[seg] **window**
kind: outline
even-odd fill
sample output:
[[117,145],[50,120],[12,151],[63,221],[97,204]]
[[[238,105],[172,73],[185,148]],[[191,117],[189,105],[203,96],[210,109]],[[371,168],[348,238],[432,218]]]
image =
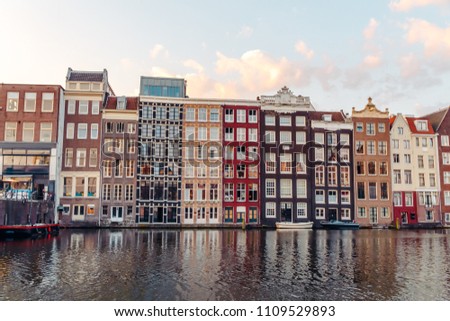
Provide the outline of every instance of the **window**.
[[333,146],[337,145],[337,134],[335,133],[327,133],[327,144]]
[[366,134],[371,136],[374,135],[375,135],[375,124],[373,123],[367,123],[366,126]]
[[[450,191],[444,191],[444,203],[446,206],[450,205]],[[448,221],[447,219],[445,220]],[[445,217],[447,218],[447,216]]]
[[93,177],[89,177],[88,180],[88,192],[87,196],[90,197],[96,197],[97,195],[97,178]]
[[99,113],[100,105],[100,101],[92,101],[92,114],[94,115],[98,115]]
[[17,135],[17,123],[15,122],[6,122],[5,125],[5,141],[16,141]]
[[124,133],[125,128],[125,124],[123,122],[120,122],[116,123],[116,132],[119,133]]
[[450,165],[450,153],[442,153],[442,161],[444,165]]
[[306,142],[306,132],[302,131],[297,131],[296,134],[296,144],[305,144]]
[[321,186],[323,186],[325,182],[325,177],[324,179],[325,174],[324,173],[325,167],[322,165],[315,167],[315,184]]
[[341,209],[341,219],[344,220],[350,220],[351,218],[350,213],[350,209],[346,208],[345,209]]
[[258,141],[257,132],[257,128],[249,128],[248,131],[248,137],[249,135],[248,140],[251,142],[256,142]]
[[72,195],[72,191],[73,179],[70,177],[64,177],[63,182],[63,196],[66,196],[71,197]]
[[393,139],[392,142],[392,148],[395,149],[399,149],[399,140],[395,139]]
[[98,124],[91,124],[91,139],[98,139]]
[[97,148],[92,148],[90,149],[89,162],[89,167],[96,167],[97,165],[98,159],[98,155]]
[[246,200],[246,184],[244,183],[238,183],[236,193],[238,203],[239,202],[245,202]]
[[356,131],[359,132],[363,132],[364,128],[363,123],[359,122],[357,123],[356,124]]
[[7,106],[6,110],[9,112],[16,112],[18,111],[19,93],[17,92],[8,92],[7,95]]
[[83,205],[74,205],[73,208],[73,215],[77,217],[81,217],[85,215],[85,206]]
[[270,126],[275,126],[275,116],[271,115],[265,115],[265,125]]
[[387,162],[380,162],[379,174],[382,175],[388,175],[388,169]]
[[403,141],[404,143],[404,149],[410,149],[410,140],[405,140]]
[[450,172],[447,171],[443,173],[444,175],[443,174],[444,178],[444,184],[450,184]]
[[225,112],[225,122],[234,122],[234,113],[233,109],[226,109]]
[[418,158],[418,167],[420,168],[424,168],[424,162],[423,155],[419,155]]
[[247,140],[246,137],[246,128],[237,128],[237,141],[240,142],[245,142]]
[[393,154],[393,162],[395,163],[399,163],[400,161],[400,155],[398,154]]
[[357,216],[360,218],[365,218],[366,216],[366,208],[364,207],[358,207],[357,210]]
[[324,148],[314,148],[315,152],[315,161],[324,161]]
[[357,185],[357,193],[358,199],[362,200],[365,199],[365,183],[363,182],[358,182]]
[[315,133],[315,134],[314,138],[316,143],[319,144],[324,144],[324,134],[322,133]]
[[195,109],[193,108],[187,108],[186,113],[186,121],[195,121]]
[[350,186],[350,167],[346,166],[341,166],[341,186],[345,186],[344,187]]
[[387,155],[387,142],[385,141],[379,141],[378,144],[378,151],[379,155]]
[[75,196],[78,197],[83,197],[84,195],[84,189],[85,179],[82,177],[77,177],[75,180]]
[[104,201],[108,201],[111,200],[111,185],[109,184],[103,184],[102,193],[102,198]]
[[197,201],[205,201],[206,199],[206,184],[200,183],[202,184],[197,184]]
[[234,139],[234,128],[225,128],[225,141],[233,141]]
[[237,149],[237,159],[240,160],[245,160],[246,158],[246,146],[238,146]]
[[54,97],[54,93],[43,93],[42,96],[42,112],[53,112],[53,105]]
[[337,167],[335,166],[328,166],[327,170],[328,172],[328,185],[332,186],[336,186],[337,184]]
[[35,112],[36,108],[36,93],[27,92],[25,95],[24,111],[27,112]]
[[413,193],[411,192],[405,192],[405,206],[413,206]]
[[429,169],[433,169],[434,167],[434,156],[430,156],[432,155],[428,156],[428,165]]
[[296,160],[296,173],[298,174],[302,174],[306,173],[306,154],[302,153],[297,153],[295,154]]
[[194,141],[195,139],[195,127],[186,127],[185,136],[186,141]]
[[281,144],[285,143],[289,144],[292,143],[292,133],[289,131],[281,131],[280,134],[280,142]]
[[428,143],[427,145],[427,138],[422,138],[422,147],[427,147]]
[[184,200],[187,201],[193,201],[194,199],[194,193],[193,184],[185,184],[184,193]]
[[291,123],[291,116],[280,116],[279,120],[280,126],[289,126],[293,125]]
[[349,145],[350,139],[350,138],[349,134],[340,134],[340,144],[344,146],[345,146]]
[[307,203],[303,202],[299,202],[301,203],[297,203],[297,218],[306,218],[307,216]]
[[381,207],[380,209],[381,213],[380,213],[382,218],[386,219],[390,217],[389,212],[389,208],[387,207]]
[[23,124],[22,141],[25,142],[33,142],[34,140],[34,129],[35,123],[31,122],[24,122]]
[[273,131],[266,131],[265,136],[265,142],[268,143],[275,143],[275,132]]
[[219,122],[219,109],[217,108],[211,108],[210,111],[210,121],[213,122]]
[[248,168],[248,177],[251,178],[258,178],[258,172],[259,166],[257,165],[249,165]]
[[386,182],[381,182],[380,184],[380,188],[381,194],[380,196],[381,200],[387,200],[389,199],[388,188],[388,184]]
[[52,140],[52,123],[40,123],[40,142],[51,142]]
[[357,163],[356,170],[357,168],[356,174],[359,175],[365,175],[365,163],[362,161],[357,161]]
[[198,140],[207,140],[207,135],[208,129],[205,127],[198,127]]
[[441,145],[444,146],[449,146],[449,137],[448,135],[444,135],[442,136],[441,137]]
[[114,200],[117,201],[121,201],[122,199],[122,185],[118,184],[115,184],[114,187]]
[[112,175],[112,161],[110,160],[104,160],[102,164],[103,168],[103,176],[106,177],[111,177]]
[[245,123],[246,121],[246,110],[244,110],[238,109],[237,112],[237,123]]
[[128,123],[127,126],[127,133],[132,134],[134,134],[136,131],[136,124],[134,123]]
[[266,179],[266,187],[265,185],[266,191],[266,197],[276,197],[276,185],[275,179]]
[[296,119],[296,126],[298,127],[307,125],[306,124],[305,117],[303,116],[296,116],[295,121]]
[[364,141],[356,141],[356,147],[355,145],[356,153],[357,154],[364,154]]
[[238,164],[237,167],[237,178],[246,178],[246,165],[244,164]]
[[329,191],[328,192],[328,203],[331,204],[337,204],[337,191],[333,190]]
[[378,123],[378,131],[384,133],[385,131],[385,124],[383,123]]
[[373,200],[377,199],[377,187],[376,182],[369,182],[369,199]]
[[252,183],[248,185],[248,200],[251,201],[257,201],[258,199],[258,184],[257,184]]
[[410,170],[405,170],[404,172],[405,180],[405,184],[412,184],[412,171]]
[[375,142],[376,141],[368,141],[367,144],[367,154],[370,155],[376,155]]
[[257,110],[250,110],[248,111],[249,123],[257,123]]
[[228,202],[230,201],[234,201],[234,184],[232,183],[225,183],[224,188],[224,200]]
[[292,180],[290,179],[281,179],[280,182],[280,197],[283,198],[288,198],[292,197]]
[[350,204],[350,191],[344,190],[342,191],[341,192],[341,203],[344,204]]
[[317,219],[324,219],[325,217],[325,209],[323,208],[316,208],[315,212],[316,218]]
[[372,161],[369,161],[368,164],[368,175],[376,175],[376,162]]
[[271,202],[267,202],[266,205],[266,214],[265,212],[266,217],[276,217],[276,203]]
[[340,161],[343,162],[349,162],[350,160],[350,156],[349,149],[347,148],[341,148],[339,151]]
[[297,198],[306,198],[307,196],[307,183],[306,179],[297,179],[296,182],[296,186],[297,192],[296,194]]
[[274,153],[266,153],[265,158],[265,163],[266,173],[275,173],[276,169],[276,154]]
[[73,163],[73,148],[66,148],[65,151],[65,167],[72,167]]
[[198,111],[198,121],[201,122],[206,122],[207,120],[207,110],[204,108],[199,108]]
[[436,185],[436,181],[435,174],[431,173],[432,174],[429,174],[430,187],[435,187]]
[[409,154],[404,154],[404,161],[406,164],[410,164],[411,162],[411,155]]
[[322,190],[316,190],[315,193],[315,202],[318,203],[324,203],[325,201],[324,191]]
[[393,172],[393,176],[394,184],[401,184],[401,171],[399,170],[394,170]]
[[399,127],[398,126],[397,131],[399,135],[403,135],[404,129],[403,131],[403,127]]
[[77,153],[76,164],[77,167],[84,167],[86,164],[86,149],[77,149]]
[[428,125],[426,120],[419,120],[415,121],[415,123],[416,126],[418,131],[427,131],[428,129]]
[[425,180],[424,173],[419,173],[419,186],[424,187],[425,185]]
[[219,128],[217,127],[211,127],[210,130],[210,141],[219,141]]
[[87,139],[87,123],[79,123],[78,126],[77,138],[80,139]]
[[291,169],[292,163],[292,154],[281,154],[280,157],[280,172],[285,174],[286,173],[291,173],[292,171],[292,167]]
[[73,139],[74,137],[74,132],[75,124],[73,123],[67,123],[66,132],[66,138],[69,139]]
[[71,115],[75,114],[76,102],[75,100],[68,100],[68,107],[67,114],[71,114]]
[[234,158],[234,148],[231,146],[226,146],[225,149],[225,159],[228,160],[233,160]]
[[84,100],[80,100],[79,103],[79,113],[80,115],[84,115],[88,114],[88,101]]

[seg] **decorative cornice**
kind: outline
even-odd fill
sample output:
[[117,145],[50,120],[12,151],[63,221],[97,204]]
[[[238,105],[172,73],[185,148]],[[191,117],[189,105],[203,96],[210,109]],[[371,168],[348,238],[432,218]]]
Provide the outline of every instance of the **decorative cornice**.
[[382,118],[389,118],[389,111],[387,107],[384,112],[377,109],[376,105],[372,103],[372,98],[370,97],[368,98],[368,102],[365,107],[365,108],[359,111],[358,112],[354,106],[352,109],[352,117],[363,117]]
[[315,109],[311,103],[310,98],[299,95],[300,96],[295,96],[292,92],[288,87],[284,86],[278,91],[276,95],[271,96],[265,95],[257,98],[261,104],[261,108],[267,110],[274,109],[272,110],[277,110],[285,108],[291,109],[295,109],[308,110],[314,111]]

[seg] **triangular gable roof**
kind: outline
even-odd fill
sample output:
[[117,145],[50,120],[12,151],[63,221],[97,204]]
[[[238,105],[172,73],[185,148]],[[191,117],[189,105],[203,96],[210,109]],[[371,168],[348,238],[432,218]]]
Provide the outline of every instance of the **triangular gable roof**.
[[436,112],[423,116],[423,118],[427,118],[433,127],[435,131],[438,131],[444,119],[447,114],[450,107],[446,107],[448,108],[444,108]]

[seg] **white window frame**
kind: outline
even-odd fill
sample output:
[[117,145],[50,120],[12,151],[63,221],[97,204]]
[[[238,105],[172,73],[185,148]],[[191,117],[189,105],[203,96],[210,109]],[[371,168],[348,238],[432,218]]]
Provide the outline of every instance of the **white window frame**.
[[[51,142],[52,140],[52,134],[53,124],[50,122],[41,122],[40,125],[40,137],[39,141],[42,142]],[[47,139],[46,137],[46,133],[49,137]]]
[[[78,123],[77,132],[77,139],[87,139],[88,131],[88,124],[86,123]],[[85,135],[80,135],[81,131],[80,131],[83,126],[84,128]]]
[[[36,110],[36,102],[37,96],[36,92],[27,92],[25,93],[24,108],[24,112],[35,112]],[[30,106],[28,106],[28,102],[32,101],[33,103],[33,104],[32,108],[26,108]]]
[[87,100],[80,100],[79,103],[79,115],[87,115],[89,110],[89,101]]
[[[54,93],[44,93],[46,92],[42,93],[42,97],[41,112],[44,113],[51,113],[53,112],[54,98]],[[51,102],[50,106],[49,110],[48,108],[49,106],[47,106],[49,101]]]
[[92,123],[91,126],[90,138],[93,139],[98,139],[98,135],[99,125],[95,123]]

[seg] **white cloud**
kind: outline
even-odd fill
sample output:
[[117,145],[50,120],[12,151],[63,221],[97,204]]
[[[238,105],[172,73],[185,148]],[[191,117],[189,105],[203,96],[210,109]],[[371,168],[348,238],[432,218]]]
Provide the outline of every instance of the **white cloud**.
[[162,56],[167,58],[169,54],[168,50],[161,44],[156,44],[150,51],[150,56],[152,59],[156,59],[157,57]]
[[374,18],[371,18],[367,27],[364,29],[363,34],[365,38],[365,39],[369,40],[373,38],[379,24]]
[[371,54],[366,56],[363,61],[364,65],[370,68],[373,68],[379,66],[381,62],[381,58],[380,55]]
[[303,55],[304,56],[308,59],[309,59],[313,58],[314,54],[314,51],[308,48],[306,44],[302,41],[299,41],[295,46],[296,51]]
[[188,68],[193,69],[198,73],[203,73],[204,69],[204,68],[201,64],[196,61],[192,59],[188,59],[183,62],[183,65]]
[[176,75],[165,69],[161,67],[157,66],[153,66],[150,70],[150,75],[156,77],[176,77]]
[[392,0],[389,5],[390,9],[394,11],[408,11],[414,8],[418,7],[422,7],[432,5],[446,5],[450,4],[450,0]]
[[437,55],[442,56],[442,58],[448,59],[448,55],[450,55],[450,27],[446,28],[441,28],[427,21],[419,19],[410,19],[406,25],[407,32],[406,39],[411,44],[419,43],[419,44],[423,45],[425,56],[430,57]]
[[237,36],[239,38],[245,39],[250,38],[253,34],[254,29],[249,26],[243,26],[239,32]]

